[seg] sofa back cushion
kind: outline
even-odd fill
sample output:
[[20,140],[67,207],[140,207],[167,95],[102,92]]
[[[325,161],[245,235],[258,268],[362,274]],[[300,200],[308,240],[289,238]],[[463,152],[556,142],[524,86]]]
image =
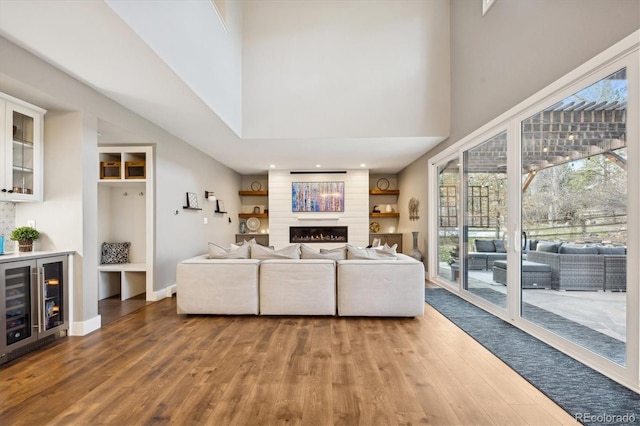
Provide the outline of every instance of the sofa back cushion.
[[562,243],[552,243],[539,241],[537,245],[536,250],[536,251],[554,253],[558,253],[559,248],[561,247]]
[[597,247],[584,247],[568,245],[563,245],[558,248],[558,253],[563,254],[598,254]]
[[251,259],[257,259],[261,260],[268,259],[300,259],[300,244],[294,244],[278,250],[262,246],[258,244],[249,244],[250,249]]
[[474,245],[475,243],[476,252],[496,252],[496,247],[493,240],[475,240]]
[[597,249],[598,254],[609,255],[626,255],[626,247],[612,247],[596,246],[596,251]]
[[328,259],[337,261],[338,260],[345,260],[347,257],[346,251],[347,252],[346,246],[341,247],[333,249],[324,249],[316,250],[304,244],[300,245],[300,259]]
[[249,259],[250,253],[250,245],[246,244],[247,245],[237,246],[233,245],[229,250],[225,248],[213,243],[209,243],[208,258],[211,259]]
[[494,239],[493,242],[495,247],[495,251],[498,253],[506,253],[506,250],[504,245],[504,241],[499,239]]
[[347,245],[347,259],[350,260],[354,259],[365,260],[395,260],[397,257],[396,253],[395,246],[388,248],[379,248],[375,249],[369,248],[361,248],[351,245]]

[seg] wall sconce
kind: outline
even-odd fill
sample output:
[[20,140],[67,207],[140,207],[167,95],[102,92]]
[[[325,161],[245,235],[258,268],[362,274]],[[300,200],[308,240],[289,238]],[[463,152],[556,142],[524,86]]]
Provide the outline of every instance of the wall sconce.
[[212,202],[216,202],[217,200],[217,199],[213,191],[209,191],[205,190],[205,199],[210,201]]

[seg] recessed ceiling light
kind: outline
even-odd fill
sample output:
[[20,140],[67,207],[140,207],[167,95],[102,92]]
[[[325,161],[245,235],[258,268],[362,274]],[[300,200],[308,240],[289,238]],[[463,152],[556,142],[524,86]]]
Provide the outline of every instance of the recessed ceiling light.
[[277,166],[274,164],[270,164],[269,168],[270,166],[270,168],[274,168]]
[[365,163],[361,163],[360,166],[361,167],[363,168],[367,166],[366,165]]
[[320,164],[316,164],[315,166],[316,168],[320,168],[322,166]]

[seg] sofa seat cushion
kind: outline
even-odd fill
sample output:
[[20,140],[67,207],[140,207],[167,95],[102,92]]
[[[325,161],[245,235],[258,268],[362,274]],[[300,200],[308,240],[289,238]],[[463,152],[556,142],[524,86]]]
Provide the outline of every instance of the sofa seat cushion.
[[299,259],[295,260],[273,259],[262,261],[260,267],[260,314],[267,315],[335,315],[336,311],[336,285],[335,262],[329,259]]
[[[552,267],[546,264],[527,261],[522,260],[522,272],[551,272]],[[507,269],[507,260],[495,260],[492,266],[503,269]]]

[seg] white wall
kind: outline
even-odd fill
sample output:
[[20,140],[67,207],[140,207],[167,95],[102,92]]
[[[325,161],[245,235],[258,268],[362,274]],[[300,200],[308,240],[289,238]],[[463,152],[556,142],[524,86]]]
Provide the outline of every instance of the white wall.
[[640,24],[640,2],[636,0],[574,0],[496,1],[484,18],[481,14],[481,0],[451,0],[451,7],[451,113],[452,121],[450,141],[457,141],[535,93],[639,28]]
[[[0,63],[0,90],[11,95],[50,110],[45,119],[45,203],[21,204],[16,208],[16,221],[20,223],[29,219],[36,219],[39,230],[50,236],[44,242],[48,248],[76,250],[82,259],[76,263],[76,281],[83,284],[74,293],[75,321],[89,321],[97,316],[97,246],[97,191],[96,176],[99,121],[115,123],[129,134],[136,135],[136,139],[101,141],[111,143],[156,144],[156,236],[155,259],[156,265],[154,290],[159,290],[175,283],[175,268],[179,260],[207,251],[206,242],[215,238],[232,242],[237,223],[238,209],[237,192],[240,186],[240,175],[182,141],[6,40],[0,37],[0,51],[3,59]],[[231,201],[227,207],[229,216],[215,215],[206,209],[196,215],[189,215],[182,211],[186,192],[196,192],[203,203],[204,189],[216,191],[220,198],[226,197]],[[56,138],[49,138],[48,121],[60,114],[63,118],[68,111],[74,111],[64,123],[59,125]],[[69,202],[73,208],[68,212],[57,206]],[[204,214],[210,215],[209,225],[203,225]],[[57,198],[49,200],[50,193]],[[227,223],[230,216],[233,224]]]
[[[138,36],[197,94],[236,134],[241,135],[242,119],[241,112],[242,76],[242,4],[238,1],[226,1],[224,10],[226,30],[222,25],[209,1],[165,1],[161,2],[141,1],[120,1],[106,0],[107,5],[126,23],[135,30]],[[195,48],[199,53],[197,66],[193,66],[193,54]],[[175,33],[179,31],[181,43],[176,42]],[[206,49],[203,49],[202,40],[206,40]],[[189,22],[188,27],[184,26],[184,22]]]
[[[289,238],[289,226],[348,226],[348,244],[359,246],[366,246],[369,242],[368,232],[369,184],[369,175],[368,170],[347,170],[347,174],[292,174],[288,171],[269,171],[269,240],[271,245],[278,249],[290,245]],[[306,213],[292,212],[292,182],[325,182],[328,181],[343,181],[345,185],[345,211],[333,213]],[[330,248],[340,246],[344,243],[314,243],[313,248]]]
[[[44,164],[43,185],[44,195],[42,203],[16,203],[16,226],[26,226],[28,220],[35,220],[37,229],[41,232],[41,238],[35,242],[35,250],[48,250],[75,251],[74,265],[78,266],[82,264],[84,255],[83,244],[83,180],[82,155],[84,119],[81,112],[60,112],[52,111],[45,114],[44,129]],[[74,316],[81,317],[84,307],[81,301],[84,280],[82,275],[75,270],[73,293],[80,297],[72,301]],[[97,298],[93,309],[87,309],[90,315],[97,307]],[[89,278],[87,282],[93,282]]]
[[256,1],[244,1],[243,54],[243,138],[346,137],[382,137],[447,136],[449,132],[449,2],[445,0],[418,1],[414,0],[336,1],[325,0],[307,1],[288,0]]

